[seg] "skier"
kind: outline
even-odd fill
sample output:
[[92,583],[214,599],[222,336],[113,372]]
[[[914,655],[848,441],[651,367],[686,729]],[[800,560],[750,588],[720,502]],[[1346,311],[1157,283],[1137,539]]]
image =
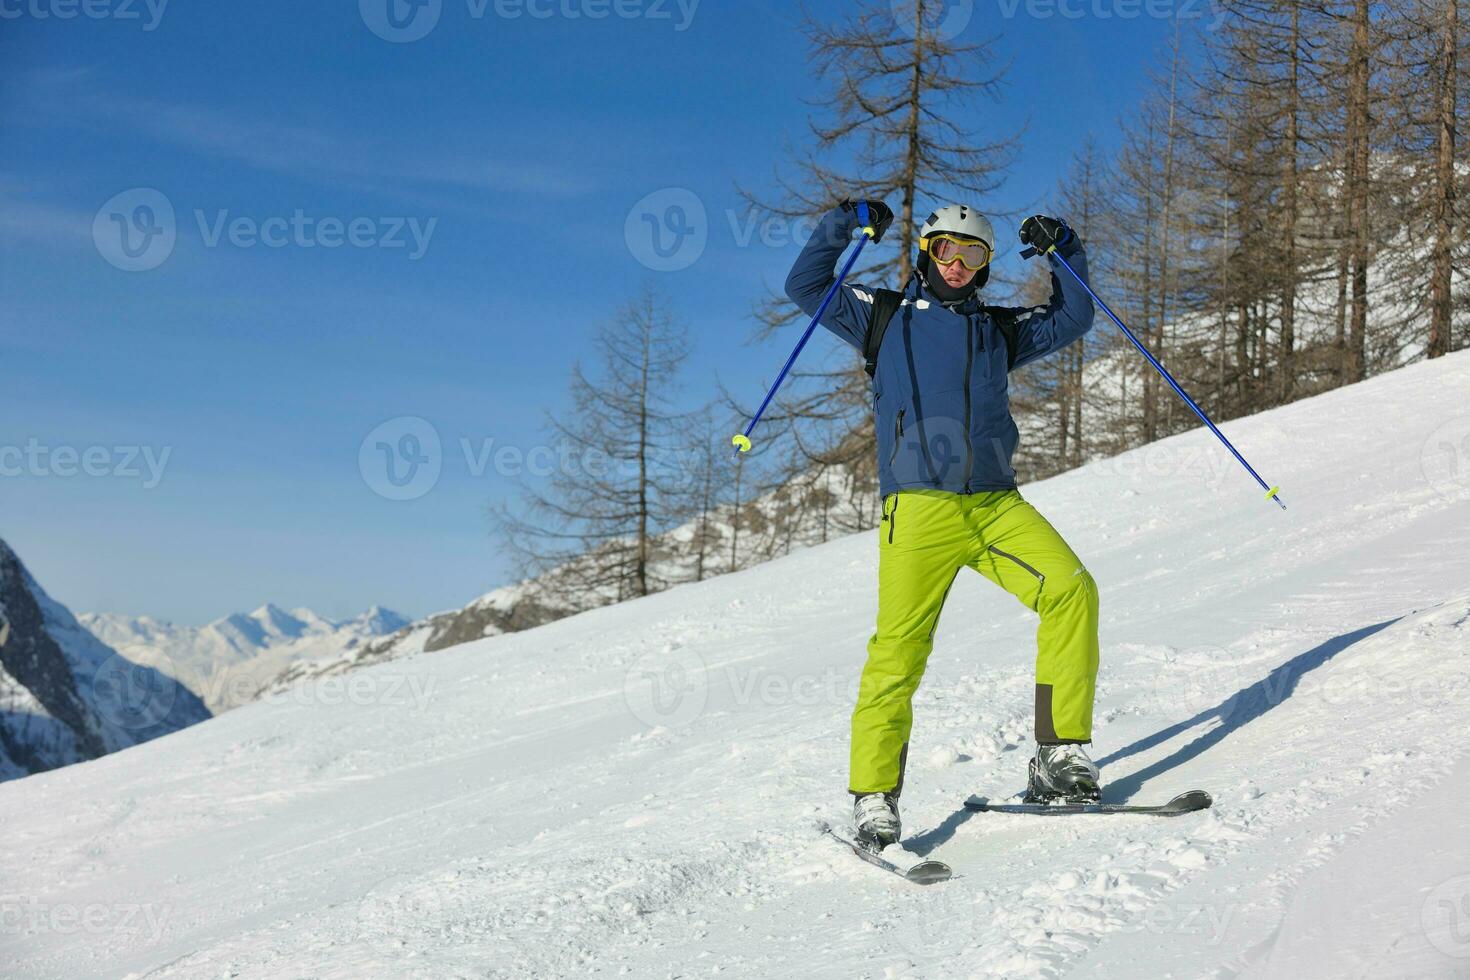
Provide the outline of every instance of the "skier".
[[[973,207],[954,203],[931,214],[921,227],[916,271],[899,295],[844,283],[821,320],[824,326],[866,355],[873,386],[882,513],[879,542],[878,614],[851,721],[849,784],[858,839],[879,849],[900,839],[899,806],[912,719],[911,701],[922,677],[943,604],[960,567],[970,566],[1038,613],[1035,707],[1036,753],[1029,766],[1027,800],[1098,800],[1099,772],[1082,746],[1090,742],[1098,644],[1099,598],[1095,581],[1058,532],[1019,492],[1010,460],[1019,436],[1008,403],[1007,372],[1075,342],[1089,330],[1095,313],[1089,295],[1069,276],[1059,275],[1053,247],[1085,278],[1087,266],[1081,242],[1061,220],[1036,214],[1021,224],[1020,241],[1047,254],[1053,270],[1051,300],[1041,307],[1008,308],[982,305],[977,295],[988,279],[995,238],[990,222]],[[786,294],[811,316],[834,281],[834,266],[865,217],[876,242],[894,219],[884,202],[846,203],[825,215],[787,277]]]

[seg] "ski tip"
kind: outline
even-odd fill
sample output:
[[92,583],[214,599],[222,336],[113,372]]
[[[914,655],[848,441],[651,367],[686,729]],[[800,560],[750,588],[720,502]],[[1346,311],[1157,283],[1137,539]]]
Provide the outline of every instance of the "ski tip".
[[1196,789],[1184,793],[1177,796],[1166,805],[1169,810],[1179,812],[1188,812],[1210,808],[1213,804],[1213,798],[1209,793],[1203,790]]
[[949,880],[953,875],[952,869],[945,863],[933,860],[925,860],[915,865],[906,872],[904,876],[909,881],[923,885],[938,883]]

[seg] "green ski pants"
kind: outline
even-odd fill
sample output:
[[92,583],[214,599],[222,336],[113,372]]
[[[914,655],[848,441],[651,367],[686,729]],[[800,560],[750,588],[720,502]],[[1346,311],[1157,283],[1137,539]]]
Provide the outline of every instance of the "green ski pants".
[[849,790],[854,793],[900,792],[913,717],[911,701],[922,677],[944,601],[960,569],[967,565],[1009,592],[1040,616],[1037,634],[1035,733],[1038,743],[1090,742],[1095,679],[1099,660],[1099,597],[1095,582],[1076,555],[1046,519],[1015,490],[962,494],[923,489],[901,491],[885,498],[880,528],[879,609],[852,719]]

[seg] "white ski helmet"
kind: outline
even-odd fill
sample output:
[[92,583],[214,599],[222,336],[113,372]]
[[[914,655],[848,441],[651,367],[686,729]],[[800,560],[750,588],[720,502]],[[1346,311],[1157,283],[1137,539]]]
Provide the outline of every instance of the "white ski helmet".
[[953,306],[967,301],[988,282],[990,267],[988,262],[966,285],[957,288],[951,287],[939,276],[930,277],[929,237],[940,234],[952,234],[980,240],[993,256],[994,250],[994,233],[990,221],[978,211],[966,205],[954,204],[939,209],[931,214],[921,227],[919,254],[915,272],[925,288],[946,306]]
[[932,235],[946,233],[960,235],[980,240],[993,252],[995,244],[993,228],[988,219],[974,209],[962,204],[947,205],[932,213],[922,226],[920,234],[921,240],[926,239]]

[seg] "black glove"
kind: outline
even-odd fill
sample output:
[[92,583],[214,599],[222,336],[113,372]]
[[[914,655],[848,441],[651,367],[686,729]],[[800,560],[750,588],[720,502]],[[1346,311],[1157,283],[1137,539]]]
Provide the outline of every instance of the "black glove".
[[[851,213],[857,218],[859,227],[867,226],[874,229],[873,241],[879,242],[895,217],[890,208],[881,201],[863,201],[855,202],[848,200],[841,205],[843,210]],[[862,206],[866,206],[867,220],[862,219]]]
[[1035,215],[1026,219],[1021,226],[1019,236],[1022,243],[1030,246],[1043,254],[1055,247],[1058,252],[1064,256],[1069,256],[1077,250],[1079,239],[1065,223],[1057,219],[1042,215]]

